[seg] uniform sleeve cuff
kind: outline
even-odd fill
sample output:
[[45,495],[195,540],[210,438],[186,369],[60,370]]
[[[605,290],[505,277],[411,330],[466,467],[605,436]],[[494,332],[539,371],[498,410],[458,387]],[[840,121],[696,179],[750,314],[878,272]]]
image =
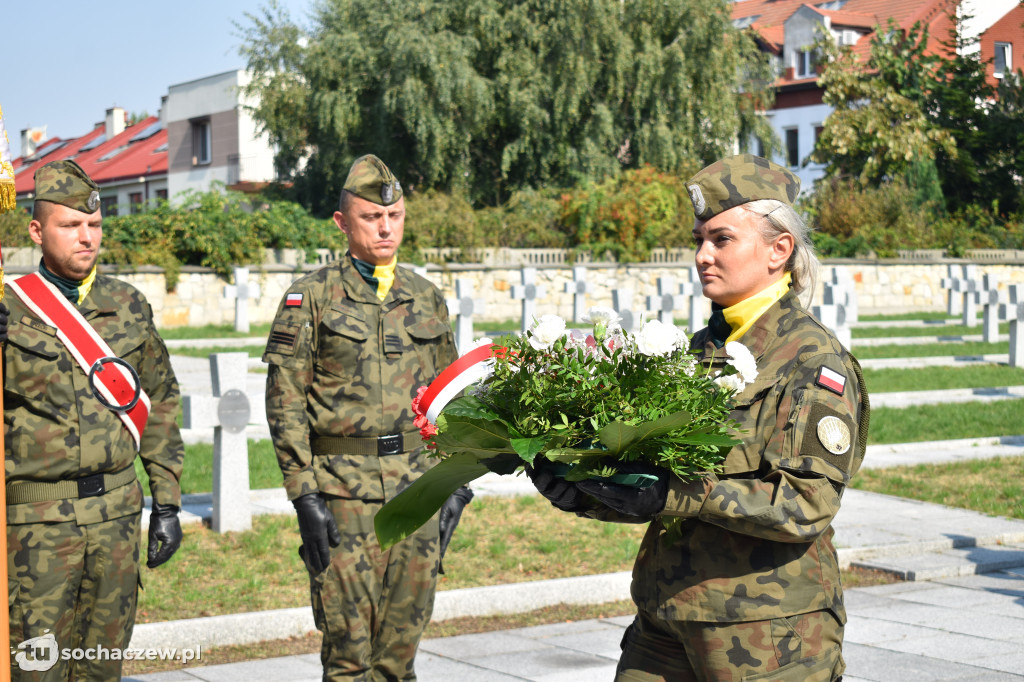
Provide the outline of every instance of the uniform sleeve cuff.
[[305,470],[285,479],[284,485],[289,501],[294,500],[304,495],[318,492],[319,491],[315,476],[312,470]]
[[663,516],[688,518],[697,516],[716,478],[711,474],[692,481],[685,482],[675,477],[671,477],[665,507],[661,514]]

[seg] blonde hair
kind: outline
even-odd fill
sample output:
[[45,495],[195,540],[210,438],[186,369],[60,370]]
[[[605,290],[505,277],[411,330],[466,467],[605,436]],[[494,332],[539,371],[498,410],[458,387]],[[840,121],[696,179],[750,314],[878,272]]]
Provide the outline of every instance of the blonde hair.
[[766,242],[770,242],[782,234],[791,234],[794,239],[794,248],[784,269],[791,274],[793,291],[802,294],[805,304],[808,304],[816,286],[821,266],[810,238],[811,229],[794,209],[786,203],[773,199],[760,199],[743,204],[744,209],[762,218],[760,232]]

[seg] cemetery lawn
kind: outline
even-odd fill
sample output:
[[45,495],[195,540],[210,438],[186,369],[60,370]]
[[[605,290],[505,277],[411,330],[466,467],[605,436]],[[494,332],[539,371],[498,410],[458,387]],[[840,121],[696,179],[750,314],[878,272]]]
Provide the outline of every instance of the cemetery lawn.
[[[985,403],[977,402],[950,404],[922,405],[900,408],[873,408],[870,415],[869,444],[882,444],[1006,436],[1024,435],[1024,424],[1020,418],[1024,413],[1024,399],[1010,399]],[[1019,470],[1015,476],[1021,478]]]
[[[181,482],[182,494],[205,493],[212,491],[213,447],[209,442],[185,446],[185,461]],[[281,487],[282,479],[271,440],[248,440],[249,460],[249,478],[251,490]],[[135,469],[144,486],[145,494],[149,495],[148,477],[142,467],[141,460],[137,457],[135,461]]]
[[[216,353],[239,352],[246,352],[250,357],[261,358],[265,349],[265,344],[258,345],[236,346],[190,347],[183,347],[168,349],[171,355],[206,358],[211,354]],[[257,369],[250,369],[254,373]]]
[[1008,346],[1006,341],[991,343],[979,342],[964,342],[950,341],[938,343],[927,343],[912,345],[904,345],[892,344],[876,346],[857,346],[856,342],[853,343],[853,354],[858,360],[892,358],[907,358],[941,356],[976,356],[994,354],[1006,355],[1008,351]]
[[249,332],[235,332],[233,324],[219,325],[208,325],[193,327],[172,327],[159,329],[159,333],[164,340],[196,339],[266,337],[268,337],[271,325],[267,323],[262,324],[251,324]]
[[[941,337],[975,335],[982,335],[983,330],[980,324],[970,327],[962,325],[945,325],[905,327],[890,327],[882,328],[853,326],[851,330],[852,338],[857,339],[897,337],[923,337],[928,336],[933,337],[937,336]],[[1003,337],[1007,337],[1009,332],[1009,322],[999,324],[999,332]]]
[[989,364],[957,367],[942,367],[867,369],[863,370],[864,378],[869,394],[880,392],[892,392],[994,387],[1024,385],[1024,368],[1014,368],[1004,365]]
[[931,321],[936,320],[957,320],[962,319],[962,315],[950,315],[943,311],[931,311],[929,312],[915,312],[896,314],[860,314],[857,318],[861,321],[906,321],[927,320]]
[[945,464],[905,466],[880,469],[862,469],[851,483],[853,488],[973,510],[988,514],[1024,519],[1024,457],[997,457]]

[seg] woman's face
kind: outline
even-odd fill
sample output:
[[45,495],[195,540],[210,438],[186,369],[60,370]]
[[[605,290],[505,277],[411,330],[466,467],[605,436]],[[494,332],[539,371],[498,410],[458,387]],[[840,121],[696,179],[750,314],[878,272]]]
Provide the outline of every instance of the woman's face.
[[730,307],[758,293],[783,277],[785,266],[793,249],[793,236],[785,232],[767,243],[759,230],[764,218],[747,210],[742,204],[722,212],[705,221],[696,220],[693,232],[697,250],[696,262],[705,297],[724,307]]

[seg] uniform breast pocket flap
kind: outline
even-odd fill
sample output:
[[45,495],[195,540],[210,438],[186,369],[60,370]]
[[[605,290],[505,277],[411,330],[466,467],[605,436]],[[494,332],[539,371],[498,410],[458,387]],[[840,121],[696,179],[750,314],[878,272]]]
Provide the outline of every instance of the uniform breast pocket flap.
[[35,356],[49,360],[56,360],[59,354],[62,343],[56,336],[57,329],[26,317],[17,324],[11,326],[8,340],[8,344],[31,356]]
[[439,319],[435,318],[424,319],[411,324],[406,327],[407,331],[414,341],[421,343],[430,342],[438,339],[450,331],[449,327]]
[[339,335],[355,341],[364,341],[371,337],[374,331],[364,317],[356,311],[333,308],[323,318],[322,325],[327,332]]

